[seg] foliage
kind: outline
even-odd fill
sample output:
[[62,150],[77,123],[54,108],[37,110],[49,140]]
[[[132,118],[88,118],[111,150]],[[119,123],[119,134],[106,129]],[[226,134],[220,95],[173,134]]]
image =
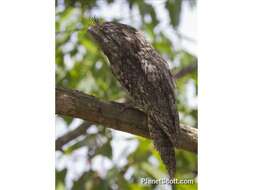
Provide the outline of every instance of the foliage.
[[[197,57],[183,49],[178,47],[164,29],[159,29],[162,21],[159,17],[154,2],[162,4],[164,9],[168,14],[168,21],[167,26],[173,31],[177,38],[180,38],[178,30],[183,3],[189,3],[193,8],[196,3],[194,0],[185,1],[181,0],[154,1],[131,0],[58,0],[56,3],[56,21],[55,25],[56,29],[56,85],[73,89],[77,89],[105,100],[121,101],[126,99],[127,94],[122,89],[111,73],[107,59],[101,52],[94,42],[86,32],[88,27],[91,23],[91,18],[95,16],[102,20],[114,20],[132,25],[137,28],[143,31],[149,40],[161,55],[167,60],[171,62],[171,66],[175,72],[197,61]],[[85,189],[89,190],[102,189],[134,189],[138,190],[159,189],[163,187],[156,185],[143,185],[139,182],[141,177],[158,178],[166,176],[166,170],[153,146],[151,141],[131,135],[124,135],[119,141],[119,137],[122,133],[106,129],[102,126],[92,125],[82,137],[74,140],[65,147],[63,153],[57,152],[56,161],[56,189],[72,189],[77,190]],[[196,71],[185,76],[177,81],[177,96],[178,106],[180,113],[181,122],[197,127],[197,107],[190,102],[197,97],[197,75]],[[181,150],[177,150],[176,154],[178,163],[177,166],[177,179],[193,178],[197,165],[197,158],[194,154]],[[66,132],[78,126],[79,121],[67,117],[63,119],[57,117],[56,130],[62,126]],[[103,11],[103,7],[111,8],[116,5],[120,5],[123,13],[120,15],[108,13],[112,10]],[[176,185],[176,189],[196,189],[196,184],[192,185]],[[97,159],[104,163],[104,168],[98,168]],[[122,149],[120,145],[115,146],[119,142],[129,145]],[[191,88],[192,94],[188,95],[189,88]],[[116,153],[120,155],[116,158]],[[77,163],[77,167],[73,166]]]

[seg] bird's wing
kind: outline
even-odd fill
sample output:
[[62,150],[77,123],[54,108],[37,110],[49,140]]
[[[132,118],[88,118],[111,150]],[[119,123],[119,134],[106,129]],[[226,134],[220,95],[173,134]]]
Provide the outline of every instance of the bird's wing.
[[[168,68],[167,62],[156,52],[152,51],[146,59],[142,59],[143,64],[141,64],[143,72],[144,72],[148,82],[155,90],[153,93],[155,93],[154,96],[156,96],[156,101],[153,105],[157,112],[157,120],[161,120],[158,118],[168,118],[163,123],[164,127],[163,127],[166,133],[178,134],[179,130],[179,118],[176,103],[175,92],[174,94],[175,87],[172,74]],[[168,130],[169,127],[169,132]]]

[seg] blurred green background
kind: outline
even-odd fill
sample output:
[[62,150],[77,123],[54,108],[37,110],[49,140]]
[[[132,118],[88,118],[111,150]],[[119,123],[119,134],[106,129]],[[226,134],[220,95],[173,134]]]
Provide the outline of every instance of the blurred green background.
[[[124,102],[126,94],[111,73],[107,59],[89,36],[86,31],[91,22],[91,18],[95,17],[105,21],[116,21],[130,25],[144,32],[146,37],[154,47],[169,63],[170,67],[174,73],[189,65],[197,62],[196,47],[196,39],[191,34],[191,26],[196,31],[196,20],[186,17],[196,13],[196,0],[96,0],[56,0],[56,73],[56,86],[79,90],[105,100]],[[164,189],[193,190],[197,189],[196,179],[197,165],[197,155],[181,150],[176,150],[177,164],[176,178],[181,179],[195,179],[195,185],[177,185],[170,187],[159,185],[143,185],[139,182],[141,177],[160,178],[166,176],[166,170],[153,146],[151,141],[143,138],[95,125],[89,125],[84,134],[64,146],[62,151],[56,151],[56,189],[90,190],[129,189],[137,190]],[[197,128],[197,70],[194,71],[177,80],[177,101],[180,114],[180,122]],[[84,121],[72,118],[56,116],[56,139],[81,125]]]

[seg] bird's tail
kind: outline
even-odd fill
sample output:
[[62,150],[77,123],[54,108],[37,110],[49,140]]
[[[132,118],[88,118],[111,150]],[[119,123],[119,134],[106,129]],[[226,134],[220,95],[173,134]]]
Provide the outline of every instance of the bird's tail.
[[170,177],[172,180],[175,176],[176,168],[176,162],[174,145],[166,134],[159,126],[156,122],[154,118],[151,117],[153,116],[148,116],[148,124],[150,135],[153,141],[155,147],[159,153],[161,158],[167,169]]

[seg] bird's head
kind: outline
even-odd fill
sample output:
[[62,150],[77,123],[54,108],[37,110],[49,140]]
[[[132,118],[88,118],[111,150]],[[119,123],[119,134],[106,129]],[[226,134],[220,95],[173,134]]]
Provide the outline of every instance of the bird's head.
[[140,50],[141,46],[146,44],[146,42],[142,33],[138,31],[134,28],[127,25],[122,24],[114,22],[106,22],[102,23],[96,23],[95,25],[88,27],[88,31],[95,40],[97,42],[109,59],[113,57],[114,56],[120,56],[129,54],[131,52],[137,52]]

